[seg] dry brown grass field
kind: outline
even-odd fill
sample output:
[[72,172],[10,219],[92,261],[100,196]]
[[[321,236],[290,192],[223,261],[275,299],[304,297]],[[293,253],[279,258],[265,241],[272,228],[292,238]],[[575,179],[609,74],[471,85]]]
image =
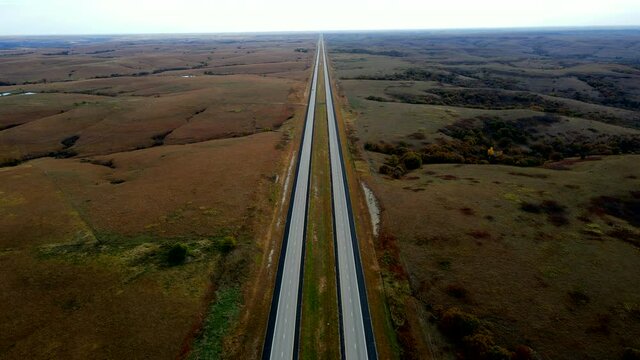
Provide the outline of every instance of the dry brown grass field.
[[640,158],[640,113],[639,98],[640,70],[637,57],[638,31],[563,31],[473,32],[411,32],[331,34],[326,36],[355,163],[360,179],[372,189],[381,208],[381,231],[375,243],[387,300],[403,358],[440,359],[620,359],[640,350],[640,271]]
[[0,39],[0,93],[12,93],[0,98],[0,274],[0,359],[168,358],[251,357],[260,350],[261,325],[242,323],[251,308],[256,320],[267,316],[260,299],[269,296],[269,291],[250,280],[263,267],[275,245],[268,233],[274,208],[279,204],[292,146],[296,144],[305,106],[305,94],[315,42],[314,36],[298,35],[232,36]]

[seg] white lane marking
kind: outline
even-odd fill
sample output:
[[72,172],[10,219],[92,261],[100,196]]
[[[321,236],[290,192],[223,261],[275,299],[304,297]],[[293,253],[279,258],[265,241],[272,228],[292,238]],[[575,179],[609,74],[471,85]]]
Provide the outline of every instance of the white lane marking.
[[[322,46],[324,77],[326,85],[325,92],[327,107],[327,117],[330,140],[330,156],[333,185],[335,217],[338,246],[338,265],[341,280],[340,291],[342,303],[348,298],[350,303],[349,316],[343,317],[343,328],[352,329],[344,334],[344,343],[354,346],[352,351],[349,345],[345,354],[346,360],[368,358],[366,351],[361,355],[358,351],[358,346],[366,348],[366,343],[361,305],[359,301],[359,284],[356,276],[349,276],[356,273],[355,262],[355,254],[356,250],[351,239],[351,231],[346,194],[347,190],[344,185],[344,179],[345,175],[340,157],[340,144],[338,140],[338,131],[335,117],[333,111],[333,100],[331,96],[331,85],[329,80],[326,50],[323,41]],[[356,333],[355,326],[359,327],[362,331]],[[358,297],[354,303],[352,299],[354,294]],[[355,309],[357,317],[353,317]]]
[[[283,283],[290,285],[280,289],[281,296],[278,303],[270,359],[284,359],[293,357],[295,331],[295,327],[285,327],[282,323],[283,318],[286,325],[290,315],[294,318],[297,312],[297,305],[290,311],[281,311],[282,304],[286,304],[287,310],[292,302],[296,301],[300,282],[295,282],[296,276],[300,274],[301,258],[301,247],[303,240],[303,227],[308,188],[307,184],[310,170],[309,161],[311,155],[310,146],[315,109],[315,97],[318,74],[320,55],[318,50],[311,90],[311,99],[305,123],[305,135],[302,140],[302,150],[300,157],[298,176],[293,202],[293,213],[289,228],[289,233],[283,270]],[[286,271],[293,266],[293,272]],[[278,334],[282,334],[282,340],[279,340]],[[279,358],[276,356],[281,349]]]

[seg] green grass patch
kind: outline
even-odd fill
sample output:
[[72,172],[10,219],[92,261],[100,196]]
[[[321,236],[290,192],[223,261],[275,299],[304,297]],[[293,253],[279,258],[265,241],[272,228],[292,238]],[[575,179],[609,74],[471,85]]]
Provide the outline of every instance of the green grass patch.
[[324,95],[324,82],[320,71],[319,76],[317,104],[315,111],[314,137],[312,161],[311,195],[309,201],[309,215],[307,231],[308,237],[306,241],[302,312],[300,339],[301,344],[300,359],[339,358],[339,327],[333,246],[333,239],[331,215],[331,186],[328,151],[328,137],[326,107]]
[[[145,233],[134,235],[126,235],[114,233],[100,232],[96,233],[94,238],[78,237],[67,242],[55,243],[40,246],[37,250],[37,257],[41,259],[62,259],[76,263],[83,263],[94,257],[102,257],[117,258],[129,266],[151,265],[163,268],[167,266],[203,260],[219,254],[225,255],[236,247],[238,240],[225,230],[218,235],[205,237],[197,236],[165,237]],[[187,249],[181,259],[174,259],[169,253],[177,246]]]
[[211,306],[208,312],[201,334],[196,340],[192,351],[189,357],[190,360],[202,360],[217,359],[221,358],[223,347],[223,339],[239,315],[241,299],[241,293],[240,289],[236,287],[224,289],[216,291],[217,299]]

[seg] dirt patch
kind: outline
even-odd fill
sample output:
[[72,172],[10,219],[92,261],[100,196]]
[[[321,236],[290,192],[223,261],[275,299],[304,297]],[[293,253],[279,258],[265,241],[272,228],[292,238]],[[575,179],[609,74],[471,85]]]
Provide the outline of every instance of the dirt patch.
[[378,203],[373,193],[367,186],[363,181],[362,188],[365,194],[365,199],[366,197],[367,204],[371,218],[371,221],[373,229],[372,229],[374,236],[378,236],[379,232],[380,218],[380,211]]

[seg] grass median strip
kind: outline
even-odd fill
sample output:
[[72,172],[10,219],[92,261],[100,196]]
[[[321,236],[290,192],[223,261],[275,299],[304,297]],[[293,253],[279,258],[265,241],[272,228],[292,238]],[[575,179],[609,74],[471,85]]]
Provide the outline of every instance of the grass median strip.
[[336,291],[331,209],[331,184],[328,151],[328,132],[326,120],[326,102],[324,98],[324,80],[319,72],[316,109],[316,116],[312,157],[312,163],[308,226],[305,259],[301,329],[300,337],[301,341],[300,354],[302,359],[313,359],[322,358],[335,359],[340,358],[339,325]]

